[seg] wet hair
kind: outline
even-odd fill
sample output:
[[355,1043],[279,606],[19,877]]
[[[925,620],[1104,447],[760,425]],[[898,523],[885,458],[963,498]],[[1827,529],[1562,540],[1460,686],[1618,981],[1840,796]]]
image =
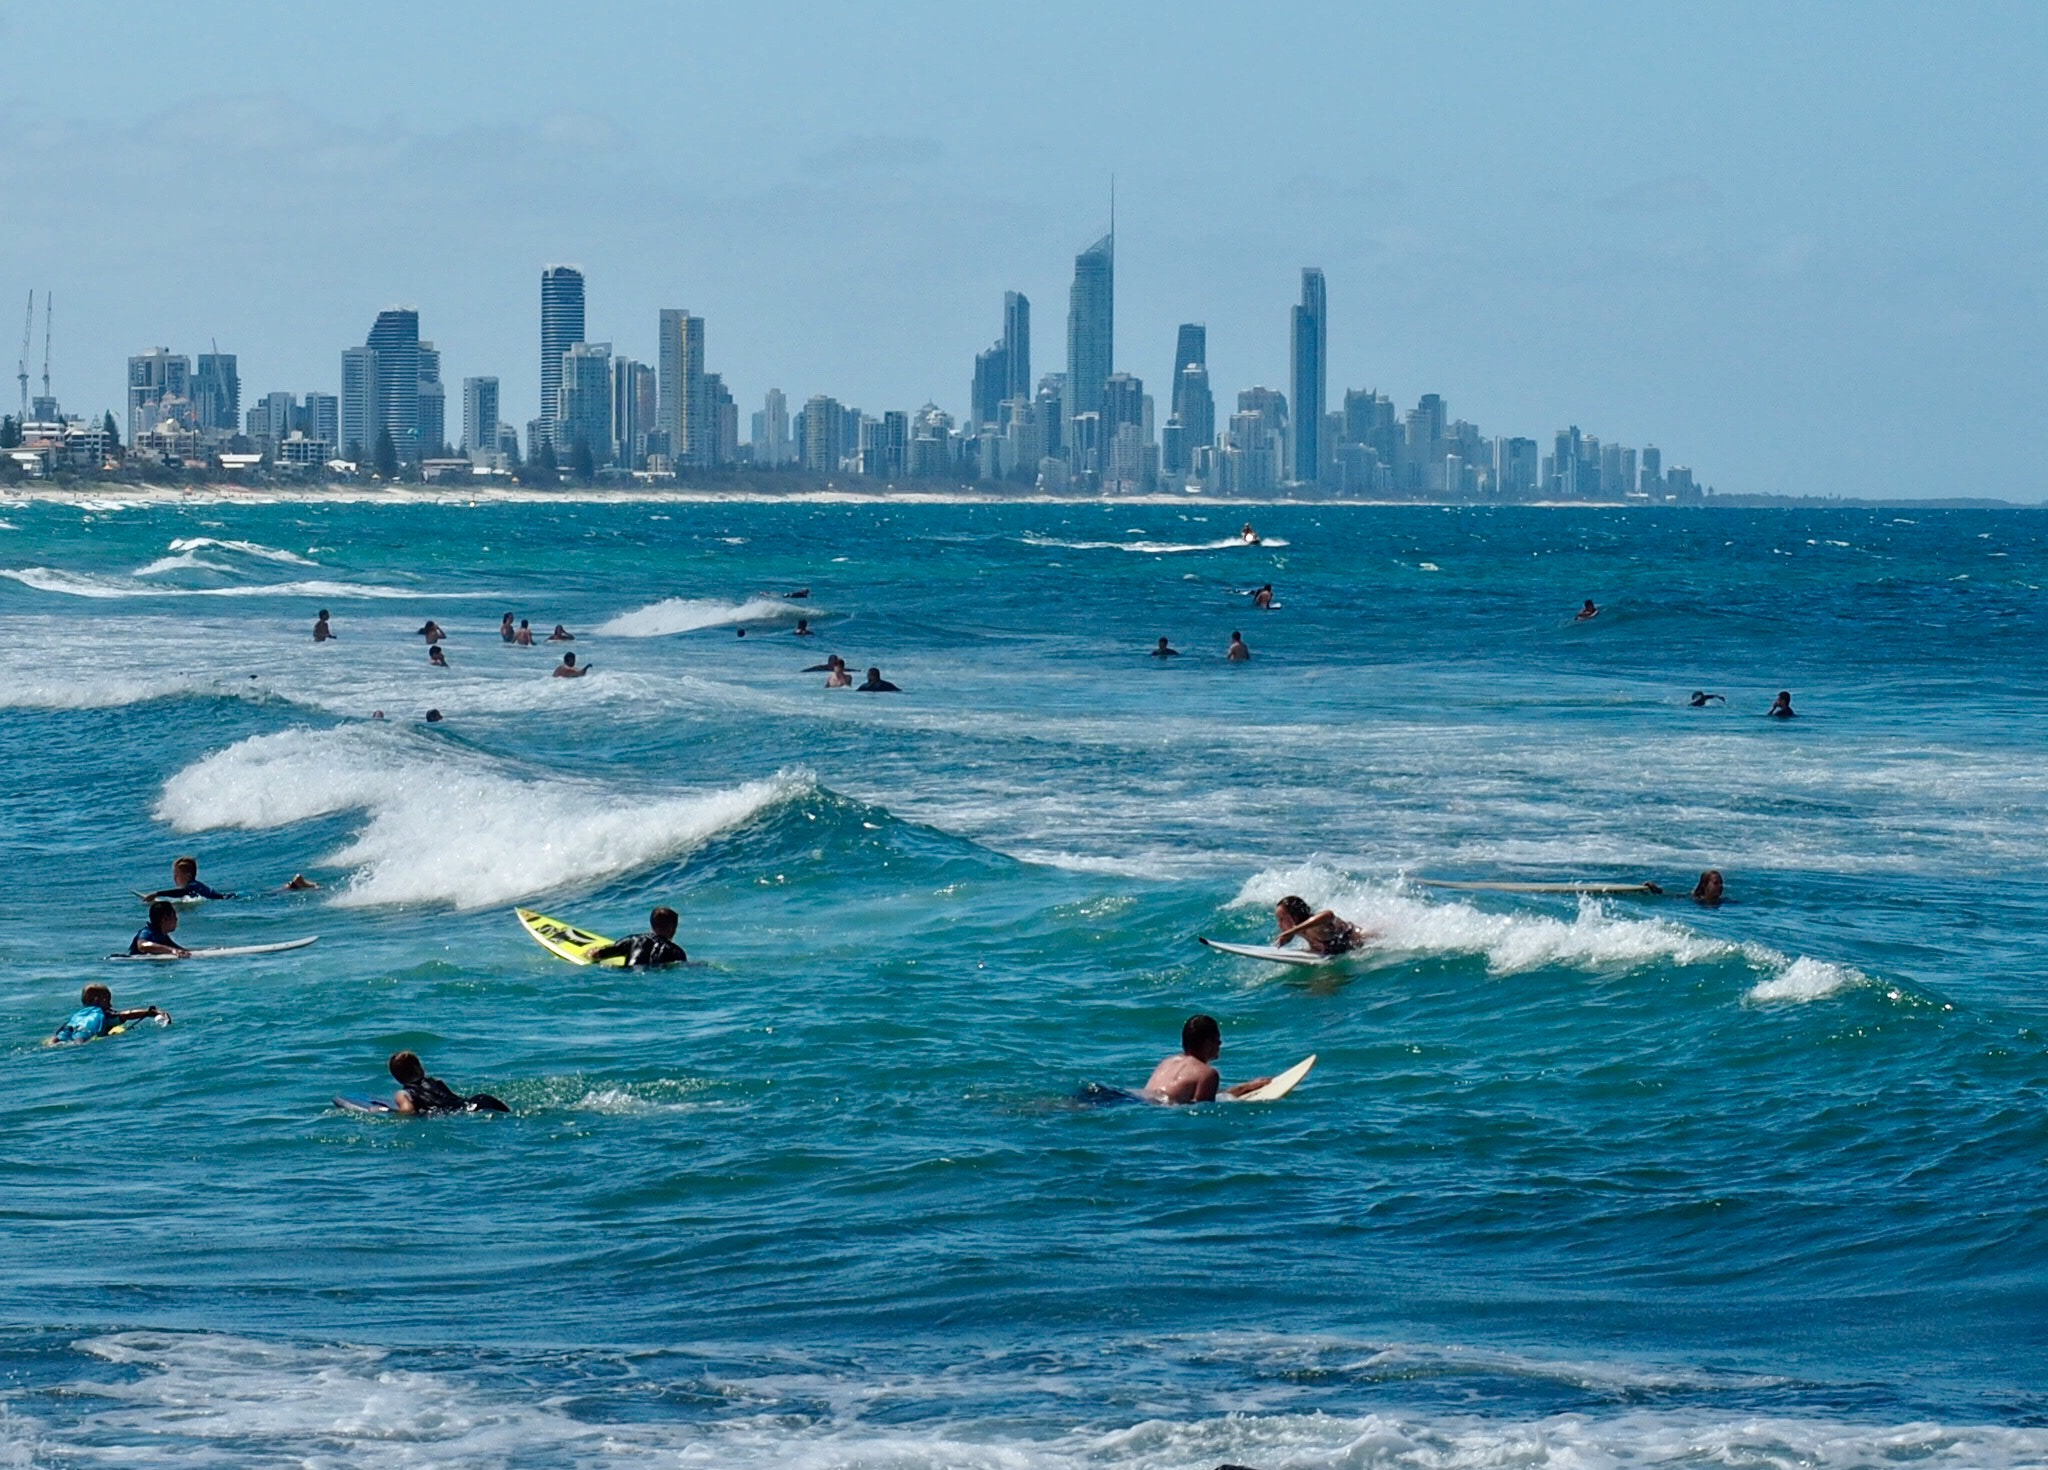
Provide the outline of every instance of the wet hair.
[[1192,1055],[1212,1044],[1220,1046],[1220,1028],[1215,1018],[1206,1014],[1198,1014],[1188,1018],[1182,1029],[1182,1052]]
[[174,858],[173,865],[174,876],[179,871],[189,868],[196,877],[199,865],[196,856],[188,855],[181,855]]
[[576,663],[576,654],[572,651],[564,652],[563,659],[564,665],[570,667],[574,667]]
[[160,927],[163,921],[169,919],[174,925],[178,917],[176,905],[164,900],[158,900],[151,903],[148,912],[148,920],[153,927]]
[[417,1083],[426,1075],[422,1061],[414,1051],[403,1050],[390,1056],[388,1067],[391,1076],[403,1085]]
[[1279,901],[1277,907],[1280,913],[1284,914],[1291,925],[1307,921],[1312,915],[1312,910],[1305,900],[1296,895],[1288,895]]
[[324,608],[319,610],[317,616],[319,620],[328,620],[330,617],[330,611]]
[[96,1006],[106,1009],[112,1009],[112,997],[109,988],[105,984],[93,983],[85,986],[81,992],[81,1004],[87,1006]]
[[1232,642],[1237,642],[1242,641],[1241,631],[1233,630],[1230,636]]
[[427,711],[425,717],[426,722],[432,723],[443,722],[444,718],[441,711],[436,708]]
[[650,928],[656,932],[673,935],[679,922],[679,916],[675,910],[666,906],[654,908],[650,915]]
[[525,628],[529,627],[529,620],[525,619],[519,619],[519,625],[521,628]]
[[1789,703],[1791,698],[1789,690],[1780,690],[1777,696],[1777,702],[1782,703]]

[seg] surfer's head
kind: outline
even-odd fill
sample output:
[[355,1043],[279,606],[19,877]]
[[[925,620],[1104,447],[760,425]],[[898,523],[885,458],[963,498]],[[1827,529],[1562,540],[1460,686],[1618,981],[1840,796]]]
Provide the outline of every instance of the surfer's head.
[[425,1075],[423,1063],[414,1051],[404,1050],[390,1056],[388,1065],[391,1076],[403,1086],[418,1083]]
[[178,919],[178,908],[173,904],[164,900],[158,900],[151,903],[148,914],[150,925],[161,933],[167,934],[177,927]]
[[112,1009],[112,997],[109,988],[103,984],[96,983],[86,985],[81,992],[81,1004],[85,1006],[95,1006],[105,1009]]
[[180,885],[191,882],[197,878],[199,867],[196,857],[188,855],[175,857],[173,865],[173,878]]
[[1277,912],[1287,925],[1296,925],[1307,921],[1312,916],[1312,910],[1304,899],[1296,895],[1288,895],[1280,900],[1277,905]]
[[1211,1061],[1221,1052],[1220,1027],[1213,1017],[1206,1014],[1198,1014],[1188,1018],[1183,1027],[1182,1036],[1182,1052],[1204,1061]]
[[652,910],[649,921],[652,932],[659,937],[665,939],[672,939],[677,931],[679,917],[676,911],[663,905]]

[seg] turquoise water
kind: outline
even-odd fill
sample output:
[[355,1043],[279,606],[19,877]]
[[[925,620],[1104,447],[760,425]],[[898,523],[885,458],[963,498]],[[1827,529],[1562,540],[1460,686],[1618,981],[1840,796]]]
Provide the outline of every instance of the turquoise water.
[[[1,506],[0,860],[16,877],[0,915],[0,1463],[36,1465],[1169,1467],[2048,1464],[2048,992],[2048,521],[2039,513],[1258,508],[1264,546],[1233,545],[1237,507],[861,505],[119,506]],[[1286,1103],[1182,1110],[1090,1105],[1088,1088],[1138,1085],[1198,1009],[1221,1019],[1226,1081],[1321,1058]],[[289,955],[171,965],[109,964],[180,850],[253,899],[191,913],[179,937],[197,945],[321,936]],[[696,966],[652,975],[569,968],[524,938],[515,903],[619,934],[674,903]],[[1287,891],[1384,931],[1372,953],[1330,972],[1286,972],[1201,950],[1196,934],[1257,941]],[[388,1092],[384,1058],[402,1046],[515,1115],[396,1122],[341,1114],[332,1095]],[[41,1046],[91,979],[176,1020],[77,1049]],[[1675,896],[1600,901],[1431,889],[1417,878],[1655,878]],[[551,680],[554,653],[498,641],[503,611],[575,629],[589,679]],[[883,669],[902,695],[829,691],[799,669],[831,652]],[[431,616],[451,630],[448,671],[429,669],[415,628]],[[1681,896],[1712,865],[1736,902],[1709,912]],[[1787,687],[1803,718],[1761,717]],[[318,893],[263,893],[304,870]],[[340,641],[309,642],[324,605]]]

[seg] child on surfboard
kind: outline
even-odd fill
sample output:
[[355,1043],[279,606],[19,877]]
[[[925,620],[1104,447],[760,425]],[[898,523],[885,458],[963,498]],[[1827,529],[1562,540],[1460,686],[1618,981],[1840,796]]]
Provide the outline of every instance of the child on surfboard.
[[678,912],[663,905],[652,910],[649,917],[650,932],[632,935],[588,952],[586,959],[591,964],[611,958],[623,958],[628,968],[651,968],[686,963],[688,957],[683,948],[674,942],[679,920]]
[[50,1039],[50,1044],[81,1043],[112,1032],[131,1021],[154,1018],[164,1025],[171,1024],[169,1015],[155,1006],[123,1011],[115,1010],[109,987],[96,983],[85,986],[81,993],[81,1009],[73,1013]]
[[[1174,1105],[1211,1101],[1219,1096],[1220,1075],[1213,1064],[1221,1051],[1220,1026],[1212,1016],[1198,1013],[1183,1024],[1181,1052],[1160,1061],[1142,1092],[1149,1101]],[[1222,1090],[1220,1096],[1235,1097],[1253,1093],[1273,1080],[1263,1076]]]
[[156,900],[151,903],[146,924],[132,937],[127,953],[131,955],[164,954],[186,957],[192,952],[176,942],[172,935],[178,926],[179,916],[177,907],[168,901]]
[[199,865],[195,856],[181,855],[173,860],[173,886],[144,895],[149,901],[188,899],[222,900],[235,898],[233,892],[218,892],[198,879]]

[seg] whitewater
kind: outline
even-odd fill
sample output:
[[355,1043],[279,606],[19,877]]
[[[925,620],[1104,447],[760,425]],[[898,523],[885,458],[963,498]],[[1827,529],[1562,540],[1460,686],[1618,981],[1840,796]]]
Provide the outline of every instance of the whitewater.
[[[8,503],[0,552],[0,858],[13,878],[0,914],[0,1465],[778,1466],[1080,1470],[2048,1464],[2048,1214],[2039,1185],[2048,1139],[2048,517],[2037,511],[1569,510],[1160,504],[548,503]],[[1143,1079],[1195,1011],[1219,1018],[1227,1082],[1319,1057],[1283,1104],[1175,1110],[1101,1104]],[[195,965],[110,965],[177,855],[239,899],[186,911],[179,937],[214,946],[320,935],[311,949]],[[517,904],[621,935],[675,906],[691,965],[655,974],[569,967],[524,936]],[[1305,971],[1207,952],[1197,936],[1261,943],[1290,893],[1372,931],[1358,956]],[[390,1091],[385,1059],[400,1048],[512,1114],[403,1122],[342,1114],[332,1098]],[[95,980],[175,1021],[75,1048],[41,1044]],[[1661,895],[1456,891],[1441,881],[1656,882]],[[824,688],[827,654],[902,686],[894,695]],[[504,613],[576,638],[527,648],[499,639]],[[1705,868],[1726,874],[1727,904],[1686,897]],[[449,633],[437,668],[417,631],[431,617]],[[1763,717],[1784,688],[1801,717]]]

